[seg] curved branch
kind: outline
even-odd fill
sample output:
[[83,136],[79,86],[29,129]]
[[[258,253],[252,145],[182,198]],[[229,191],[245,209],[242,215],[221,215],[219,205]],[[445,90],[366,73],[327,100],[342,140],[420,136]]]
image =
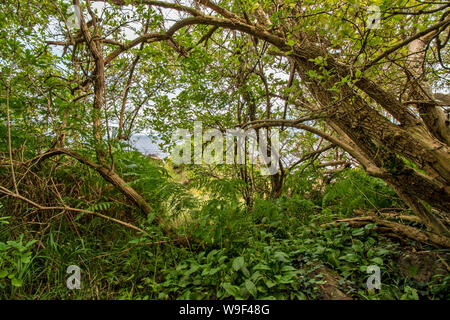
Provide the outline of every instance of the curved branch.
[[85,213],[97,216],[102,218],[122,225],[126,227],[140,232],[152,238],[147,232],[133,225],[128,223],[108,216],[92,211],[64,206],[53,206],[51,207],[43,206],[17,193],[15,193],[0,185],[0,192],[8,196],[14,197],[31,205],[35,207],[40,210],[54,210],[71,211],[81,213]]
[[141,36],[125,44],[123,44],[117,49],[110,53],[105,59],[105,66],[112,62],[111,61],[122,53],[140,44],[145,42],[148,43],[159,41],[166,40],[170,38],[169,36],[165,34],[155,33],[149,33]]
[[[147,203],[143,197],[136,192],[133,188],[129,187],[125,181],[115,172],[105,165],[100,165],[76,152],[72,150],[64,148],[55,148],[48,151],[38,156],[31,160],[31,162],[36,161],[35,165],[51,157],[59,155],[65,155],[75,159],[79,162],[97,171],[105,180],[109,182],[115,187],[123,194],[129,199],[135,203],[145,214],[149,214],[152,210],[151,206]],[[157,216],[156,221],[165,225],[164,221]]]
[[162,1],[140,0],[134,0],[130,2],[132,3],[126,3],[129,1],[119,0],[90,0],[93,2],[97,2],[112,3],[119,6],[124,6],[132,4],[144,4],[152,6],[157,6],[163,8],[169,9],[173,9],[178,11],[188,13],[194,16],[203,14],[200,11],[193,8],[175,3],[171,3]]
[[[364,157],[351,146],[338,138],[333,137],[333,136],[314,127],[300,123],[296,120],[286,120],[269,119],[265,120],[258,120],[254,122],[247,123],[251,128],[256,129],[264,127],[273,127],[278,126],[291,127],[300,129],[311,132],[340,147],[354,157],[369,171],[373,165],[368,163],[366,158]],[[381,175],[380,171],[377,175]]]
[[386,57],[390,54],[407,45],[411,42],[436,30],[442,27],[447,27],[450,23],[450,18],[435,24],[428,28],[403,41],[399,43],[393,47],[387,50],[378,56],[370,62],[363,66],[362,70],[365,70],[369,68],[375,64],[379,61]]

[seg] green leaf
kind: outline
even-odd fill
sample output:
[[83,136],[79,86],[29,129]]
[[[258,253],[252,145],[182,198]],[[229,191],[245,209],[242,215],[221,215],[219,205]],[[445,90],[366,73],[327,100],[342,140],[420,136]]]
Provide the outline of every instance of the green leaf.
[[374,257],[376,258],[372,258],[370,261],[375,264],[380,265],[384,264],[383,263],[383,259],[379,257]]
[[267,265],[262,263],[259,263],[253,267],[253,270],[262,270],[271,271],[272,269],[268,266]]
[[275,282],[269,279],[264,279],[264,282],[265,284],[269,289],[275,286],[276,284]]
[[376,255],[381,255],[379,256],[385,255],[390,253],[390,251],[384,248],[381,248],[376,250]]
[[23,283],[23,280],[22,279],[14,278],[11,281],[12,285],[16,287],[21,287]]
[[240,296],[240,288],[227,282],[228,283],[223,283],[222,286],[228,294],[236,298]]
[[283,266],[281,269],[282,272],[296,271],[297,270],[293,267],[289,265],[285,265],[287,266]]
[[220,271],[222,269],[221,267],[218,267],[214,268],[209,271],[209,275],[213,275]]
[[356,254],[350,253],[345,255],[339,258],[340,260],[344,260],[348,262],[354,262],[358,261],[358,256]]
[[255,285],[252,281],[247,279],[244,284],[246,289],[247,289],[254,298],[256,298],[257,294],[257,289]]
[[288,257],[289,256],[285,253],[281,251],[278,251],[274,253],[274,257],[278,260],[282,262],[288,263],[289,262]]
[[234,259],[232,264],[232,268],[236,271],[240,270],[243,266],[244,266],[245,262],[243,257],[238,257]]
[[363,228],[360,228],[353,230],[352,233],[353,236],[359,236],[364,234],[364,230]]

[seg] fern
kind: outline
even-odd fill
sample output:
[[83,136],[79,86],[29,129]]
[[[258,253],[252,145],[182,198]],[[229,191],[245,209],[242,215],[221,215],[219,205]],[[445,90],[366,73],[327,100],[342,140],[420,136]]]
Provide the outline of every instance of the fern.
[[344,171],[339,174],[335,182],[329,185],[326,190],[322,200],[322,208],[331,207],[335,209],[339,214],[346,215],[352,214],[354,209],[377,209],[387,207],[396,207],[404,205],[395,193],[382,180],[368,176],[364,171],[352,169]]
[[87,210],[90,211],[105,211],[109,209],[115,203],[109,202],[100,202],[88,207]]

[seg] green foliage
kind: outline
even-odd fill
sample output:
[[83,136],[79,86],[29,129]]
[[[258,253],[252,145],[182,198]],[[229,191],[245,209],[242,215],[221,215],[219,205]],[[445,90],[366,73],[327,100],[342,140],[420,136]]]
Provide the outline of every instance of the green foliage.
[[186,187],[177,182],[173,181],[168,171],[163,165],[163,163],[153,161],[147,157],[136,151],[134,152],[118,152],[115,157],[118,173],[129,181],[129,185],[139,191],[152,206],[156,214],[164,214],[170,216],[175,216],[186,210],[195,207],[196,201],[195,197],[189,192]]
[[[430,283],[421,283],[404,276],[395,264],[399,252],[412,243],[397,244],[377,233],[375,224],[353,229],[345,224],[329,224],[335,217],[350,216],[357,210],[406,207],[386,184],[356,168],[354,158],[345,164],[347,169],[328,170],[327,161],[350,159],[338,146],[330,145],[320,152],[327,142],[315,134],[285,127],[281,131],[283,152],[305,160],[293,168],[284,167],[281,195],[271,192],[271,178],[260,175],[260,165],[172,165],[170,160],[158,161],[144,156],[125,143],[133,133],[154,131],[165,147],[172,146],[171,135],[175,128],[192,129],[194,121],[202,121],[204,129],[249,127],[249,121],[284,120],[308,126],[339,138],[338,130],[325,122],[336,116],[350,140],[354,129],[367,136],[367,145],[385,155],[389,144],[403,150],[404,144],[386,143],[393,132],[371,135],[364,112],[358,117],[347,114],[351,107],[373,107],[371,116],[392,113],[381,103],[375,103],[355,84],[363,77],[405,101],[410,74],[404,74],[408,54],[406,45],[389,53],[389,66],[382,60],[372,65],[373,58],[395,47],[400,42],[438,22],[443,16],[438,4],[403,0],[374,0],[382,13],[380,29],[367,29],[367,3],[359,0],[341,1],[285,0],[275,6],[272,1],[220,1],[220,5],[247,21],[261,21],[266,11],[269,24],[263,38],[237,31],[229,33],[229,23],[222,23],[220,28],[199,24],[185,26],[160,43],[152,36],[141,42],[130,39],[136,35],[159,35],[167,25],[179,26],[156,5],[135,2],[130,10],[109,3],[98,8],[97,27],[88,27],[106,62],[104,74],[95,74],[100,70],[79,31],[67,29],[69,1],[17,0],[0,3],[0,185],[38,203],[37,207],[3,191],[0,198],[0,298],[7,299],[320,299],[327,279],[323,266],[332,271],[342,291],[356,299],[448,299],[449,274],[437,274]],[[424,153],[414,159],[413,149],[380,158],[385,170],[394,176],[423,168]],[[449,69],[439,66],[449,54],[432,46],[425,57],[426,77],[433,88],[446,88]],[[125,196],[94,168],[111,168],[154,209],[146,217],[131,198]],[[98,216],[62,210],[40,210],[39,206],[56,207],[68,206],[93,211],[146,230],[145,235]],[[66,267],[74,263],[82,268],[82,290],[70,291],[65,287]],[[62,154],[39,163],[35,158],[50,149],[63,147],[79,152],[92,166]],[[366,290],[367,266],[378,265],[382,273],[382,290]],[[156,223],[157,217],[165,220],[173,233],[169,235]],[[105,79],[106,88],[98,93],[98,79]],[[174,237],[185,237],[189,243],[185,248]],[[119,48],[120,55],[109,61],[112,51]],[[274,44],[282,37],[288,46]],[[9,109],[10,134],[5,120]],[[101,108],[92,107],[103,96]],[[407,9],[408,19],[397,13]],[[316,48],[308,48],[308,43],[317,42]],[[396,121],[385,115],[386,124]],[[16,172],[13,184],[11,162]],[[292,79],[286,76],[293,65]],[[423,251],[436,249],[423,245]],[[330,104],[326,100],[346,102]],[[120,122],[121,130],[112,127]]]
[[[435,281],[428,287],[403,279],[394,261],[400,249],[399,245],[380,237],[374,230],[374,224],[359,228],[351,228],[345,224],[331,225],[325,228],[317,223],[328,220],[313,202],[296,197],[283,196],[277,200],[257,198],[251,210],[242,204],[219,198],[206,200],[189,210],[190,217],[189,226],[184,226],[192,241],[190,248],[183,248],[169,241],[154,245],[147,237],[139,237],[131,231],[97,218],[92,218],[91,222],[76,220],[81,238],[73,231],[71,222],[62,220],[59,228],[52,226],[49,233],[40,239],[44,248],[36,252],[31,251],[33,241],[22,245],[23,241],[1,243],[3,261],[7,261],[8,274],[14,274],[11,279],[27,279],[26,285],[16,288],[9,278],[3,278],[2,286],[10,287],[16,297],[66,298],[82,299],[90,298],[149,299],[317,299],[322,297],[321,287],[327,279],[320,266],[324,265],[340,276],[339,286],[342,291],[354,298],[367,299],[413,299],[425,297],[438,298],[445,297],[448,277]],[[71,263],[82,267],[82,290],[71,291],[65,288],[65,269]],[[366,269],[370,264],[381,267],[382,289],[376,292],[366,290],[365,283],[368,276]],[[99,202],[94,205],[97,209],[106,209],[110,213],[121,208],[106,202]],[[139,225],[160,238],[157,226],[153,226],[146,220],[142,220]],[[7,229],[0,229],[0,235],[6,236]],[[141,166],[154,166],[142,160]],[[166,179],[157,174],[153,179]],[[4,297],[13,296],[5,291]],[[14,280],[15,285],[21,280]]]
[[380,179],[370,177],[361,170],[347,170],[340,173],[335,182],[329,185],[325,191],[322,201],[322,208],[330,208],[335,211],[340,215],[351,215],[354,209],[367,209],[390,208],[401,206],[401,201],[395,193]]
[[[322,297],[321,286],[327,280],[320,266],[325,266],[340,276],[339,285],[341,290],[354,298],[367,299],[413,299],[425,297],[438,299],[446,296],[447,277],[441,277],[426,286],[407,279],[401,275],[394,261],[400,247],[379,236],[371,224],[361,228],[351,228],[345,224],[322,227],[336,215],[350,214],[352,210],[389,207],[401,205],[387,185],[358,170],[347,170],[336,176],[323,192],[315,187],[314,178],[317,173],[306,169],[303,177],[295,174],[286,181],[287,192],[277,199],[255,197],[252,206],[248,207],[242,199],[242,181],[238,179],[216,179],[199,174],[195,168],[174,168],[133,151],[117,149],[114,155],[116,171],[151,203],[155,211],[148,217],[139,217],[134,207],[126,202],[95,173],[81,167],[77,170],[61,165],[55,176],[56,181],[75,181],[83,176],[87,184],[101,190],[102,198],[90,197],[90,189],[85,185],[71,198],[69,192],[64,199],[74,205],[117,217],[125,211],[133,214],[136,225],[162,241],[156,245],[145,236],[138,236],[132,231],[97,217],[78,215],[72,220],[60,215],[60,224],[49,223],[49,231],[39,238],[41,245],[38,251],[32,245],[37,239],[24,243],[20,235],[18,241],[0,242],[3,297],[71,298],[76,299],[97,298],[140,299],[317,299]],[[178,232],[187,234],[191,242],[189,249],[181,247],[163,236],[159,227],[151,223],[157,214],[168,217]],[[65,287],[65,268],[71,263],[82,267],[82,290],[70,291]],[[0,240],[18,236],[21,232],[8,229],[10,223],[16,223],[16,218],[6,214],[9,202],[1,202]],[[382,274],[382,289],[376,292],[366,290],[365,283],[368,276],[366,270],[369,265],[380,266]],[[189,177],[188,183],[180,184],[185,178]],[[202,198],[196,195],[202,190]]]
[[[244,255],[233,258],[228,255],[232,252],[227,249],[214,249],[208,252],[203,251],[179,264],[165,276],[165,281],[158,286],[159,298],[196,299],[223,299],[227,298],[242,299],[281,299],[304,298],[296,277],[298,272],[291,264],[289,255],[272,246],[264,246],[260,252],[253,249],[245,251]],[[151,279],[145,278],[144,281],[151,283]]]
[[0,288],[6,292],[7,287],[14,291],[14,287],[22,287],[29,265],[33,258],[32,253],[32,247],[36,240],[31,240],[24,243],[22,234],[17,241],[11,240],[5,242],[0,242]]

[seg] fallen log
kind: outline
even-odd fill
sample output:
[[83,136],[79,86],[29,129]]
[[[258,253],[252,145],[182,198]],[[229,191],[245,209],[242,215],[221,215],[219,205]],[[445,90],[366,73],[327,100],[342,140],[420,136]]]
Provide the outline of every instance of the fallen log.
[[337,225],[340,223],[346,223],[353,227],[360,227],[370,223],[375,223],[377,226],[377,230],[388,236],[395,235],[402,239],[404,238],[408,238],[412,240],[428,244],[438,248],[450,248],[450,239],[430,232],[420,230],[416,228],[399,223],[385,220],[372,216],[367,216],[363,217],[357,217],[337,220],[328,224],[322,225],[323,228],[329,225]]
[[376,210],[378,211],[369,210],[365,211],[361,210],[355,210],[354,212],[359,215],[363,216],[367,215],[377,217],[381,217],[385,219],[397,219],[412,222],[424,224],[420,217],[412,215],[402,214],[402,212],[401,211],[393,210],[385,211],[387,210]]

